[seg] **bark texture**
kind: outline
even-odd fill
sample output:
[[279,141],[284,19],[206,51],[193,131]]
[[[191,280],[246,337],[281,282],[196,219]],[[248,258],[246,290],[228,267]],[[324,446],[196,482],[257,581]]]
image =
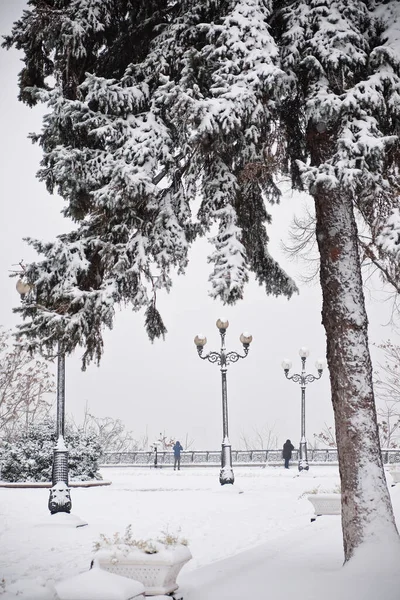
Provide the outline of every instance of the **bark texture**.
[[385,539],[398,536],[382,462],[372,381],[372,368],[368,344],[368,322],[365,306],[357,238],[357,228],[351,199],[337,189],[331,189],[325,184],[317,184],[314,195],[316,210],[316,231],[321,263],[320,276],[323,295],[322,321],[327,335],[327,359],[329,367],[342,491],[342,521],[345,561],[350,559],[360,544],[373,538]]

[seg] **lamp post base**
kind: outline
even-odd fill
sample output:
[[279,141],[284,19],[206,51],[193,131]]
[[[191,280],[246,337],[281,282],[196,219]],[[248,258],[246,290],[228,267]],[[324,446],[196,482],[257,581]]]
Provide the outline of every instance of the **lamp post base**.
[[[233,472],[232,463],[231,447],[230,443],[222,443],[221,468],[219,479],[221,485],[230,484],[234,484],[234,476]],[[226,438],[227,442],[229,440]]]
[[63,438],[60,437],[56,447],[54,449],[53,457],[52,486],[48,503],[48,507],[52,515],[61,512],[70,513],[72,505],[70,494],[70,489],[68,485],[68,452],[63,443]]
[[307,460],[305,459],[301,459],[299,460],[298,469],[300,471],[304,470],[308,471],[309,469],[309,465]]
[[52,515],[62,512],[65,513],[70,513],[72,505],[70,494],[70,489],[64,482],[60,481],[54,485],[50,490],[50,494],[49,498],[48,507]]
[[299,450],[299,462],[298,467],[299,471],[305,470],[308,471],[309,469],[309,465],[307,455],[307,444],[304,433],[301,438]]
[[234,482],[234,477],[233,470],[230,466],[226,466],[226,467],[221,468],[219,479],[221,485],[229,484],[233,484]]

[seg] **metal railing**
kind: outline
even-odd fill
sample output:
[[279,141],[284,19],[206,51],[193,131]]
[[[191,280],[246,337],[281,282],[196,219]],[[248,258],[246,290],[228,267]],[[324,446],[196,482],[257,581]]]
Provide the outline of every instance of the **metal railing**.
[[[133,466],[138,467],[155,466],[156,453],[152,451],[137,451],[133,452],[106,452],[99,461],[101,467],[118,466]],[[248,466],[283,465],[282,450],[232,450],[232,461],[234,466]],[[221,466],[221,451],[185,451],[181,453],[181,464],[193,466]],[[338,464],[337,451],[334,447],[327,449],[308,449],[308,462],[312,464]],[[400,449],[383,449],[382,454],[383,463],[387,465],[400,463]],[[157,451],[157,467],[166,467],[173,466],[174,460],[173,452],[167,451]],[[293,450],[292,455],[292,462],[298,461],[298,450]]]

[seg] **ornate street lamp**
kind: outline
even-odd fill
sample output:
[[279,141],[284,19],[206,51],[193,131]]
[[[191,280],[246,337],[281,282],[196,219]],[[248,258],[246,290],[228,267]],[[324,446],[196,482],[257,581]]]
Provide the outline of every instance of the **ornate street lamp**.
[[198,334],[194,339],[195,344],[200,358],[216,364],[220,365],[222,388],[222,405],[223,427],[223,434],[221,458],[221,469],[219,479],[221,485],[234,483],[234,477],[232,463],[231,445],[229,440],[228,429],[227,383],[227,367],[229,363],[237,362],[240,358],[244,358],[248,355],[249,347],[253,337],[247,333],[240,334],[240,341],[243,345],[244,355],[241,355],[235,352],[226,352],[225,343],[225,339],[226,331],[229,325],[227,320],[218,319],[216,323],[220,333],[221,339],[221,348],[220,352],[211,352],[205,356],[202,356],[203,350],[207,340],[202,334]]
[[307,445],[305,431],[305,393],[306,385],[315,381],[321,378],[323,370],[325,366],[325,362],[320,359],[316,361],[315,365],[318,372],[318,376],[305,373],[306,360],[309,355],[308,348],[303,347],[298,351],[302,362],[302,369],[300,374],[294,374],[289,377],[289,370],[291,369],[292,365],[291,361],[286,359],[282,363],[282,367],[284,371],[286,378],[300,384],[301,386],[301,438],[299,452],[299,460],[298,467],[299,471],[308,470],[309,466],[307,456]]
[[57,442],[53,452],[52,487],[50,490],[50,494],[48,506],[51,514],[62,512],[70,513],[72,505],[70,495],[68,465],[68,450],[65,444],[64,438],[65,430],[65,354],[59,342],[57,354],[57,417],[56,434]]
[[[59,342],[57,353],[57,409],[56,432],[57,441],[53,451],[52,484],[48,505],[51,514],[62,512],[70,513],[72,504],[71,501],[68,477],[68,452],[64,440],[65,418],[65,354]],[[17,281],[16,288],[21,297],[22,302],[34,287],[20,279]]]

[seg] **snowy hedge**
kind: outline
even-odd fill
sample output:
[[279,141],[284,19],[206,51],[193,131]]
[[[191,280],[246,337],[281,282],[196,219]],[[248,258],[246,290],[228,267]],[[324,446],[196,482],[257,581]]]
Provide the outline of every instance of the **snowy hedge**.
[[[56,441],[56,429],[55,420],[47,419],[39,424],[33,424],[21,430],[19,436],[12,442],[0,442],[1,479],[10,482],[33,481],[51,481],[53,452]],[[84,432],[78,428],[67,426],[65,434],[65,440],[69,453],[68,461],[70,478],[80,480],[101,479],[98,469],[98,461],[102,450],[96,434]]]

